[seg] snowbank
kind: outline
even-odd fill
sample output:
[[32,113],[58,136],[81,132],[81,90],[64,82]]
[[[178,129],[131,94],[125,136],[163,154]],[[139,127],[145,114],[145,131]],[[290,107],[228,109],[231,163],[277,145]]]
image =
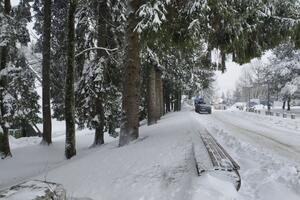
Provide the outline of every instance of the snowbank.
[[[129,200],[142,199],[176,199],[180,200],[185,199],[189,199],[192,194],[192,181],[193,177],[197,177],[196,169],[192,152],[191,130],[188,128],[191,120],[185,116],[190,110],[180,113],[174,113],[166,115],[158,124],[151,126],[141,126],[141,138],[127,146],[119,148],[117,140],[110,138],[106,135],[106,144],[98,148],[88,148],[92,143],[94,135],[92,131],[84,130],[76,133],[77,149],[78,155],[74,158],[70,160],[65,160],[64,155],[64,135],[62,131],[57,133],[53,143],[50,147],[40,145],[31,138],[27,139],[33,143],[21,146],[27,142],[18,140],[19,148],[12,148],[13,158],[0,161],[0,188],[7,187],[26,180],[45,180],[62,184],[67,191],[69,197],[85,197],[97,200],[119,200],[120,198]],[[17,143],[13,138],[10,142]]]
[[231,182],[228,182],[221,178],[214,176],[210,174],[204,174],[201,178],[197,179],[194,180],[194,189],[195,191],[192,200],[197,200],[201,199],[206,200],[231,200],[238,199],[238,194],[235,188]]
[[39,137],[25,137],[19,138],[17,139],[12,136],[9,136],[9,140],[10,146],[11,149],[15,149],[27,146],[39,144],[41,142],[41,138]]

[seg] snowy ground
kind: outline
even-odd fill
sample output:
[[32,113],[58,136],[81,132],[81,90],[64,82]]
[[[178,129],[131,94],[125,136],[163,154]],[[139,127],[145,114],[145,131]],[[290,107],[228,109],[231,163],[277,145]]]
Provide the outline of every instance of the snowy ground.
[[290,111],[284,110],[282,108],[276,107],[272,109],[272,111],[277,112],[283,113],[283,112],[295,114],[297,117],[298,118],[300,118],[300,106],[292,106]]
[[[286,113],[290,115],[291,114],[295,114],[296,116],[296,118],[300,118],[300,106],[292,106],[290,111],[287,111],[287,109],[283,110],[282,107],[276,106],[278,107],[272,107],[271,110],[272,112],[277,113],[277,112],[280,113]],[[260,105],[256,105],[258,106],[255,106],[257,110],[261,110],[263,111],[262,113],[266,112],[267,110],[267,106]],[[288,116],[289,118],[291,117],[289,116]],[[281,116],[282,118],[282,115]]]
[[150,127],[142,126],[140,139],[125,147],[119,148],[117,141],[111,139],[103,146],[98,148],[88,149],[89,145],[92,144],[93,136],[90,131],[77,133],[77,140],[78,156],[68,162],[64,158],[64,140],[63,136],[56,137],[52,146],[48,147],[33,143],[29,143],[27,147],[14,148],[12,152],[14,157],[10,159],[0,161],[0,189],[29,179],[39,179],[61,183],[67,189],[69,197],[88,197],[96,200],[123,199],[133,200],[136,199],[190,199],[192,194],[192,178],[196,176],[196,170],[192,154],[192,143],[190,135],[193,132],[184,125],[189,124],[189,118],[184,118],[184,113],[175,113],[165,116],[164,119],[157,124]]
[[237,111],[215,111],[212,116],[197,115],[197,118],[199,122],[207,127],[207,128],[240,164],[241,168],[242,185],[238,199],[273,200],[287,199],[292,200],[300,199],[300,120],[289,120],[268,116],[258,115],[253,113],[249,113]]
[[[77,132],[77,143],[78,155],[73,159],[68,161],[64,160],[64,142],[63,127],[58,128],[53,145],[49,147],[39,145],[38,138],[12,140],[14,158],[0,161],[0,189],[27,180],[38,179],[62,183],[67,190],[69,197],[87,197],[97,200],[145,200],[158,199],[162,200],[185,199],[197,200],[202,199],[209,200],[224,199],[253,200],[300,199],[300,145],[300,134],[299,130],[300,124],[298,120],[291,121],[243,112],[216,111],[211,115],[200,115],[193,112],[191,107],[186,106],[182,112],[168,114],[157,124],[149,127],[141,126],[141,138],[127,146],[121,148],[117,146],[117,140],[107,136],[105,145],[98,148],[89,148],[93,140],[93,132],[86,130]],[[195,136],[195,131],[207,128],[241,166],[242,186],[238,194],[234,189],[233,185],[210,174],[205,174],[201,177],[197,177],[192,151],[192,141]]]

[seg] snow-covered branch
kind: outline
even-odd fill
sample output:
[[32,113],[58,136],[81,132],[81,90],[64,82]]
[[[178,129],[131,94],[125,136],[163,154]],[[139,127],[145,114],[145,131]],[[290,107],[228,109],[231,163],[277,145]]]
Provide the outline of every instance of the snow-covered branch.
[[111,51],[112,52],[119,50],[117,49],[119,48],[110,49],[102,47],[92,47],[87,49],[86,49],[75,55],[75,57],[77,57],[85,53],[86,52],[96,50],[104,50],[109,56]]
[[37,73],[39,72],[35,71],[35,69],[30,65],[28,65],[29,68],[33,73],[36,77],[39,82],[42,83],[42,77]]

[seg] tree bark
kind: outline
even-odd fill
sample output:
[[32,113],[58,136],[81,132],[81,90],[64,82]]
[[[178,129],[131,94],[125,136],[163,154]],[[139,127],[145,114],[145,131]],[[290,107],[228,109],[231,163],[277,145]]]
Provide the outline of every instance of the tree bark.
[[102,104],[101,99],[97,99],[96,108],[96,113],[98,113],[98,120],[97,125],[95,129],[95,135],[94,142],[93,146],[96,146],[104,144],[104,125],[105,121],[104,117],[104,113],[103,102]]
[[[98,3],[97,29],[98,34],[97,37],[97,43],[98,47],[101,47],[108,48],[108,44],[107,40],[108,34],[108,26],[107,24],[109,19],[108,18],[108,13],[109,11],[107,5],[107,0],[99,0]],[[104,144],[104,126],[105,122],[104,109],[103,94],[99,93],[98,92],[96,99],[95,108],[96,114],[98,119],[96,123],[95,135],[94,142],[93,146],[101,145]],[[98,62],[100,62],[100,59],[106,56],[106,52],[104,51],[98,51],[97,54]],[[103,65],[104,67],[103,71],[104,75],[103,77],[105,77],[105,73],[107,73],[106,65]],[[105,80],[103,80],[102,88],[104,85]]]
[[[0,109],[1,113],[0,120],[0,124],[3,132],[0,132],[0,156],[2,159],[7,157],[11,157],[12,155],[10,150],[8,132],[8,128],[4,119],[4,115],[5,116],[7,112],[6,107],[4,101],[5,91],[4,91],[6,87],[6,82],[5,77],[1,76],[0,83]],[[6,68],[8,53],[9,50],[7,46],[3,46],[5,47],[0,47],[0,71],[1,71]],[[5,15],[9,16],[11,11],[11,5],[10,0],[5,0],[4,5],[4,15]]]
[[175,100],[174,105],[175,103],[174,107],[174,111],[180,111],[181,109],[181,90],[180,89],[176,89],[175,91],[174,98],[175,96]]
[[75,96],[74,92],[75,60],[75,15],[77,4],[77,0],[69,0],[69,5],[68,24],[68,48],[67,69],[65,91],[65,109],[66,131],[66,138],[65,155],[67,159],[69,159],[76,155],[75,129]]
[[179,111],[178,102],[178,93],[177,89],[175,89],[173,95],[174,108],[174,112],[175,112]]
[[286,101],[283,101],[283,104],[282,109],[285,110],[285,107]]
[[127,25],[125,34],[127,45],[126,43],[125,65],[124,74],[123,89],[122,112],[122,121],[120,135],[119,145],[121,146],[125,145],[139,137],[139,98],[140,76],[140,59],[139,54],[140,52],[139,35],[135,28],[138,23],[136,12],[139,8],[142,2],[139,0],[130,0],[132,1],[127,1],[128,17]]
[[42,64],[42,101],[43,123],[43,134],[42,143],[50,145],[52,142],[52,124],[51,120],[50,87],[50,61],[51,49],[50,45],[51,35],[51,14],[52,0],[44,0],[44,6],[43,27],[43,40],[42,44],[43,48],[42,53],[43,57]]
[[166,109],[165,107],[165,112],[167,113],[171,111],[171,106],[170,91],[169,84],[166,83],[168,82],[165,82],[164,87],[164,91],[165,105]]
[[95,135],[93,147],[98,146],[104,144],[104,140],[103,127],[99,126],[98,125],[95,129]]
[[291,97],[288,97],[287,104],[287,110],[290,111],[290,105]]
[[159,90],[160,94],[159,93],[160,99],[160,106],[159,104],[160,110],[160,116],[161,118],[164,114],[164,103],[163,84],[162,76],[162,72],[160,72],[159,86]]
[[178,96],[177,95],[178,101],[178,111],[181,111],[181,106],[182,94],[181,89],[179,89],[177,94]]
[[161,103],[161,96],[160,98],[161,92],[161,82],[160,84],[161,78],[161,73],[157,68],[155,71],[156,75],[155,76],[155,85],[156,101],[156,109],[155,107],[156,113],[156,119],[159,120],[160,120],[161,114],[161,109],[160,111],[161,107],[160,105]]
[[151,125],[156,123],[157,122],[156,115],[156,89],[156,75],[155,71],[154,66],[150,65],[148,67],[148,73],[147,90],[148,90],[147,93],[148,98],[147,100],[148,110],[147,108],[148,114],[148,125]]
[[164,83],[164,81],[162,81],[162,105],[163,115],[167,114],[166,113],[166,93]]

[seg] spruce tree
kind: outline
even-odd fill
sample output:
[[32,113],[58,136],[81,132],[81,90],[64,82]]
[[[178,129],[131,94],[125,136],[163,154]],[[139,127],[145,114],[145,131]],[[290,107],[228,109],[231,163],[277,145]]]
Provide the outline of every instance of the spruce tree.
[[50,44],[51,38],[51,16],[52,0],[44,0],[43,11],[44,11],[43,16],[43,35],[42,52],[43,56],[42,65],[42,93],[43,127],[43,136],[42,143],[48,144],[48,145],[52,143],[52,129],[51,114],[50,93],[50,77],[51,57],[50,59],[51,53],[51,48]]
[[75,130],[75,94],[74,90],[75,68],[75,16],[77,4],[77,0],[69,0],[68,23],[68,35],[67,66],[66,82],[65,89],[65,110],[66,130],[66,134],[65,155],[68,160],[69,159],[76,155],[76,151]]
[[[1,125],[1,142],[0,146],[1,150],[1,156],[4,157],[11,155],[9,150],[8,135],[8,130],[12,128],[17,129],[22,129],[24,132],[24,126],[31,125],[40,122],[40,118],[38,116],[39,111],[38,98],[39,98],[35,90],[35,75],[28,65],[28,62],[24,54],[27,44],[30,40],[29,34],[26,26],[31,19],[29,0],[27,1],[23,1],[17,6],[12,9],[11,10],[10,1],[5,1],[4,7],[0,3],[0,10],[5,14],[0,16],[1,27],[5,27],[0,34],[0,41],[1,45],[0,49],[1,53],[1,59],[0,81],[1,85],[0,90],[0,99],[1,113],[0,117]],[[23,132],[25,136],[27,134]]]
[[[51,37],[50,70],[50,83],[50,92],[52,111],[52,117],[60,120],[64,120],[64,102],[65,92],[64,94],[66,72],[67,58],[67,40],[66,42],[67,34],[67,23],[68,5],[68,1],[62,0],[56,0],[52,1],[51,8]],[[33,8],[35,15],[34,14],[35,20],[34,29],[38,36],[37,41],[35,44],[35,53],[42,53],[43,49],[42,45],[43,43],[42,38],[44,22],[44,15],[43,11],[44,5],[42,0],[34,0]]]
[[[9,156],[11,156],[10,146],[9,145],[8,130],[8,126],[7,119],[5,119],[8,111],[7,104],[7,91],[5,91],[7,87],[7,77],[5,77],[5,75],[4,71],[7,67],[7,62],[9,49],[8,42],[4,42],[4,44],[2,44],[2,41],[6,41],[9,38],[8,33],[1,33],[1,38],[0,57],[0,73],[1,71],[0,78],[0,121],[1,125],[0,136],[0,154],[1,158],[5,158]],[[2,16],[0,21],[1,23],[1,27],[5,27],[3,26],[9,27],[9,19],[11,12],[11,5],[10,0],[5,0],[4,3],[4,7],[0,9],[2,9],[4,15]]]
[[140,73],[140,57],[139,59],[140,47],[139,34],[136,29],[138,23],[138,19],[136,13],[140,7],[141,3],[139,0],[128,1],[127,8],[128,12],[127,25],[125,33],[126,43],[126,51],[124,61],[125,67],[124,72],[123,89],[122,112],[122,119],[120,136],[119,145],[121,146],[125,145],[139,137],[139,95]]
[[[76,89],[76,105],[77,111],[76,113],[78,118],[77,122],[80,128],[88,127],[95,130],[95,139],[92,146],[104,144],[103,132],[107,130],[110,135],[116,136],[116,128],[119,127],[120,105],[120,95],[121,63],[122,53],[121,48],[123,41],[115,39],[122,36],[122,26],[119,13],[123,11],[121,9],[120,1],[109,3],[109,1],[89,1],[80,5],[77,15],[81,19],[77,26],[77,32],[80,33],[80,39],[76,51],[81,52],[85,48],[91,50],[77,56],[78,60],[77,68],[80,72]],[[108,52],[102,49],[98,49],[94,47],[98,47],[112,49],[119,47],[118,51]],[[82,57],[86,57],[86,61],[82,62]]]

